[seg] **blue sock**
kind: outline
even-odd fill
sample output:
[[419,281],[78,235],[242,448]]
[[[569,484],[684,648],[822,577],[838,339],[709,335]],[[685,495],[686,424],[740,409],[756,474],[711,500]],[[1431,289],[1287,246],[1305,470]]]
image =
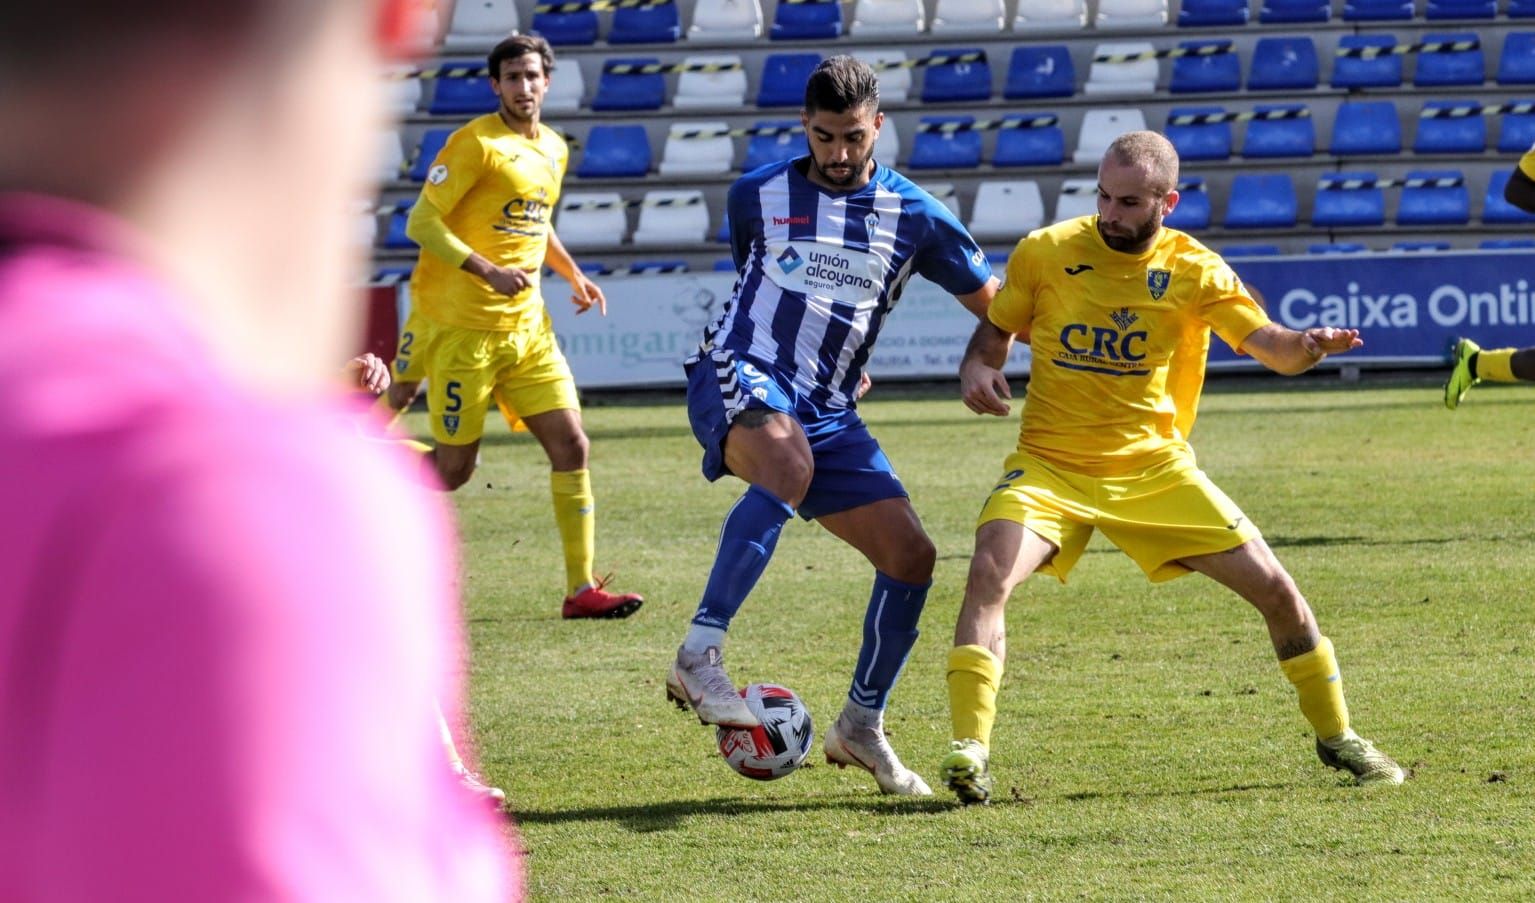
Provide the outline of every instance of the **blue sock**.
[[771,557],[783,526],[794,510],[765,489],[751,485],[727,515],[722,527],[715,561],[692,624],[725,629],[761,575]]
[[864,623],[862,644],[848,698],[854,704],[873,709],[882,709],[918,636],[917,624],[931,583],[916,585],[896,580],[877,571]]

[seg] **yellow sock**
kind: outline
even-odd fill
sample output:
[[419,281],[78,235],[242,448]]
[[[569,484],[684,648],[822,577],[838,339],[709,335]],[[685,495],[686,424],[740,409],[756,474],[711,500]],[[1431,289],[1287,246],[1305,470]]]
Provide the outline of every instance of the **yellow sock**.
[[1296,688],[1302,713],[1313,727],[1318,737],[1324,739],[1334,737],[1349,729],[1349,718],[1342,688],[1341,678],[1331,642],[1325,637],[1321,637],[1316,648],[1306,653],[1281,661],[1280,665],[1286,676]]
[[947,680],[951,710],[953,739],[975,739],[988,748],[996,713],[996,699],[1003,671],[1003,662],[982,645],[965,645],[952,648],[948,658]]
[[595,505],[587,469],[565,472],[551,471],[551,487],[555,517],[562,543],[567,579],[567,592],[572,594],[580,587],[591,582],[594,556],[595,534]]
[[1519,382],[1512,372],[1512,357],[1518,349],[1514,348],[1482,350],[1476,356],[1476,375],[1478,379],[1493,382]]

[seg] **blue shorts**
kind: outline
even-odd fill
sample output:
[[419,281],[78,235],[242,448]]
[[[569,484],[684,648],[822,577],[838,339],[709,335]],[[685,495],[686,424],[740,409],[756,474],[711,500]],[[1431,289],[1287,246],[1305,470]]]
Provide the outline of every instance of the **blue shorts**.
[[846,511],[884,499],[909,497],[889,461],[854,410],[824,407],[804,396],[789,380],[772,368],[756,364],[729,351],[719,349],[687,367],[688,383],[687,397],[690,425],[703,450],[702,472],[711,482],[728,472],[724,464],[723,447],[732,422],[743,410],[760,409],[778,411],[795,419],[804,431],[812,451],[814,471],[806,496],[797,511],[806,520]]

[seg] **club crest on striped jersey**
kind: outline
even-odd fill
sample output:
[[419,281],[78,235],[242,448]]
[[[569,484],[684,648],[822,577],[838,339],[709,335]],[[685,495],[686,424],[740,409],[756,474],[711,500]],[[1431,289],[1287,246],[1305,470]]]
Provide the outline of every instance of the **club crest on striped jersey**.
[[1148,290],[1153,300],[1160,300],[1164,295],[1170,283],[1170,271],[1166,269],[1159,269],[1153,268],[1147,270],[1147,284]]
[[881,218],[877,212],[869,212],[864,218],[864,223],[868,232],[874,232],[878,226]]

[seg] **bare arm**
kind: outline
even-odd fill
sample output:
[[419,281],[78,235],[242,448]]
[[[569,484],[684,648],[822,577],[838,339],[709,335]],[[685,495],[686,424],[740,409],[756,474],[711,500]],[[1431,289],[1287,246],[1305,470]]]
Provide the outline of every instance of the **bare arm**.
[[1275,323],[1269,323],[1255,331],[1242,342],[1241,349],[1268,368],[1283,375],[1296,375],[1310,369],[1330,354],[1343,353],[1363,345],[1357,330],[1328,327],[1314,327],[1299,332]]
[[979,289],[968,294],[955,296],[956,300],[980,320],[985,321],[987,310],[1000,285],[999,280],[993,276]]
[[1011,411],[1007,401],[1012,397],[1006,378],[1001,369],[1006,360],[1013,341],[1013,335],[1002,330],[983,316],[971,338],[960,367],[962,401],[975,413],[1005,416]]
[[593,281],[586,277],[562,243],[552,228],[549,232],[545,262],[554,272],[567,280],[573,288],[572,301],[578,309],[578,314],[585,312],[595,305],[602,316],[606,316],[606,299],[600,288]]

